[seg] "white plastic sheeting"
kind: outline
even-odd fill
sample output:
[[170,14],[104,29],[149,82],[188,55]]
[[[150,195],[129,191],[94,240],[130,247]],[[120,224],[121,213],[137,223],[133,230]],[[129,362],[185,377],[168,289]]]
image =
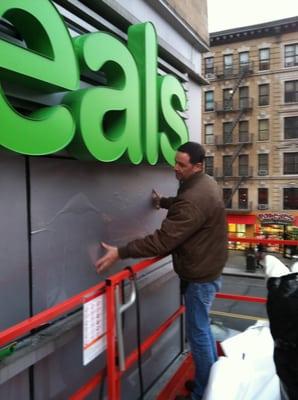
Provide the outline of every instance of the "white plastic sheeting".
[[203,400],[217,400],[221,399],[236,400],[280,400],[280,385],[278,376],[276,374],[273,358],[273,352],[274,346],[272,337],[269,328],[269,323],[266,321],[258,321],[256,324],[250,327],[245,331],[222,342],[222,347],[226,356],[220,358],[212,367],[207,388],[204,395]]

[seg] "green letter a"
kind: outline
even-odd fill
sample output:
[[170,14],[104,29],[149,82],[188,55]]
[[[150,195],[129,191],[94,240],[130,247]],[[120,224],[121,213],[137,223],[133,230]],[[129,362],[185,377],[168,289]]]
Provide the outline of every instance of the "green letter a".
[[140,131],[140,97],[138,73],[135,62],[129,51],[122,42],[108,33],[98,32],[81,36],[75,40],[75,45],[83,69],[88,69],[96,72],[100,70],[104,72],[107,80],[107,86],[88,88],[66,95],[64,101],[69,104],[74,114],[77,129],[75,138],[70,147],[75,156],[82,158],[90,158],[90,154],[97,160],[105,162],[111,162],[126,156],[134,164],[140,163],[142,159],[142,153]]

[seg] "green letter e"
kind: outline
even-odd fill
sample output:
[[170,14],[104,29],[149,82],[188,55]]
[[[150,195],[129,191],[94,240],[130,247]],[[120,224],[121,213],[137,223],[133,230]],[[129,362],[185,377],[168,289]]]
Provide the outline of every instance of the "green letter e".
[[[0,0],[0,16],[16,27],[27,47],[23,47],[0,38],[0,77],[10,81],[21,82],[29,86],[45,87],[51,91],[58,90],[76,90],[79,80],[79,72],[70,36],[60,16],[50,1],[46,0]],[[28,117],[18,114],[9,103],[0,85],[0,145],[19,153],[31,155],[40,155],[53,153],[65,147],[72,139],[74,132],[74,122],[70,112],[67,108],[61,105],[38,110]]]

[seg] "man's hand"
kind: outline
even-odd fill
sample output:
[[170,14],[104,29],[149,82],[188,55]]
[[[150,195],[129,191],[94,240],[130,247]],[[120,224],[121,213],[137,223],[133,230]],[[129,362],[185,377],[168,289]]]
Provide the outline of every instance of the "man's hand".
[[152,193],[152,204],[154,208],[159,209],[160,209],[160,201],[161,197],[159,193],[157,193],[153,188]]
[[106,254],[102,257],[97,260],[95,264],[97,272],[98,273],[102,272],[110,267],[118,260],[119,260],[118,248],[113,246],[111,246],[103,242],[102,241],[101,245],[103,248],[107,250]]

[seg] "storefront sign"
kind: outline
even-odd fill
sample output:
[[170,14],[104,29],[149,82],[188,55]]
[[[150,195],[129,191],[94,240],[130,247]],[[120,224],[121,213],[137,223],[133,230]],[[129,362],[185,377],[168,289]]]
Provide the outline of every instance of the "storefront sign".
[[[48,0],[0,0],[0,15],[14,25],[27,46],[23,47],[0,38],[0,79],[20,83],[24,86],[43,88],[46,94],[50,92],[66,92],[61,104],[37,110],[28,117],[20,114],[13,108],[0,85],[0,116],[1,120],[0,145],[15,152],[28,155],[44,155],[53,153],[66,148],[76,157],[82,159],[96,159],[103,162],[111,162],[122,159],[127,159],[134,164],[139,164],[144,158],[151,164],[156,164],[161,158],[173,165],[175,150],[178,146],[188,140],[188,132],[185,122],[178,112],[186,110],[186,95],[181,83],[174,77],[169,75],[161,76],[157,75],[157,39],[154,27],[151,23],[136,24],[129,28],[127,45],[113,35],[102,32],[98,32],[82,35],[72,39],[62,19],[53,4]],[[100,72],[105,73],[106,85],[80,88],[80,74]]]
[[259,218],[262,224],[268,224],[285,225],[289,225],[293,224],[294,220],[294,217],[291,215],[283,213],[264,213],[262,214],[258,214],[258,218]]

